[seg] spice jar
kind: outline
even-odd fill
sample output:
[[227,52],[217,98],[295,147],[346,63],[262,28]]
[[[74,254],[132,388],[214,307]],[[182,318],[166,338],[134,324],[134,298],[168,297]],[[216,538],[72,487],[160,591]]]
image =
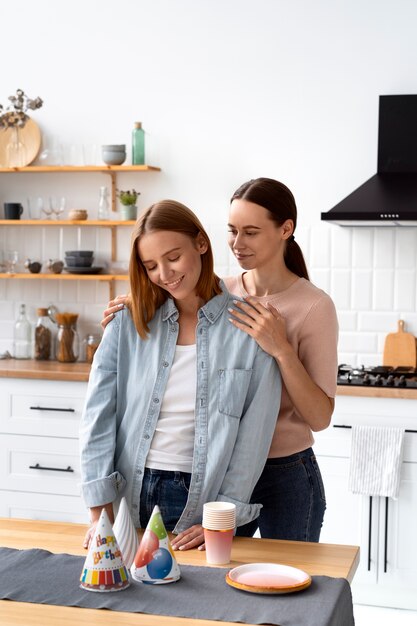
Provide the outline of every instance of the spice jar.
[[35,330],[35,360],[48,360],[51,358],[52,352],[53,335],[51,327],[51,322],[49,317],[47,308],[41,308],[37,309],[38,319]]
[[74,362],[78,359],[79,353],[79,340],[76,325],[78,314],[62,313],[64,314],[56,314],[56,317],[58,325],[58,331],[56,345],[56,359],[61,362]]
[[99,335],[91,334],[85,338],[85,343],[86,347],[85,350],[85,354],[86,362],[91,364],[93,361],[94,355],[99,345],[101,338]]

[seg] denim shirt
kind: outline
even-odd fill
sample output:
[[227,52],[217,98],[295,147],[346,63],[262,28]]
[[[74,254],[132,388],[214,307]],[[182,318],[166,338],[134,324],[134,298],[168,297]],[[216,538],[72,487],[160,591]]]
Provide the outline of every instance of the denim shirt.
[[[202,521],[203,502],[219,500],[236,503],[238,527],[258,517],[261,504],[250,504],[251,494],[265,464],[276,423],[281,398],[281,377],[275,360],[263,351],[251,337],[228,322],[232,298],[222,282],[223,292],[210,300],[198,312],[198,322],[196,327],[197,379],[195,414],[195,433],[191,480],[187,504],[173,532],[178,533]],[[107,328],[94,358],[80,430],[82,490],[86,505],[91,508],[113,502],[125,495],[135,526],[140,527],[139,506],[143,474],[175,352],[179,328],[178,311],[172,299],[168,299],[157,311],[149,325],[150,335],[144,341],[139,337],[128,309],[121,309]]]

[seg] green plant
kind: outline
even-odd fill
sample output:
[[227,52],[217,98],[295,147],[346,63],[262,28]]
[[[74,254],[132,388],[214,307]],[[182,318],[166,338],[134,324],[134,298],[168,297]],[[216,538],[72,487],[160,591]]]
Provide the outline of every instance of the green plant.
[[136,203],[137,198],[140,194],[140,192],[138,192],[134,189],[130,190],[116,190],[116,195],[122,205],[129,206],[135,205]]

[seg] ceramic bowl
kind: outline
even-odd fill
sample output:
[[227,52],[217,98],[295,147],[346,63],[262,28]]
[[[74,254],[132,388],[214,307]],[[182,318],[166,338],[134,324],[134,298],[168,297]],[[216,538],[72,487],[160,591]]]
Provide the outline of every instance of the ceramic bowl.
[[126,147],[125,143],[120,145],[102,145],[102,158],[104,162],[108,165],[119,165],[123,164],[126,159]]
[[91,267],[93,261],[93,257],[87,256],[81,256],[65,255],[65,265],[69,267]]
[[65,255],[67,256],[82,257],[93,257],[94,253],[94,251],[84,250],[73,250],[71,251],[65,251]]

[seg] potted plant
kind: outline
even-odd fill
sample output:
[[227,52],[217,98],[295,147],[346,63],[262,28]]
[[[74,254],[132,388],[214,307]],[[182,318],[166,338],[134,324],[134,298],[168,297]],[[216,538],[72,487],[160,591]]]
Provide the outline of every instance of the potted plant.
[[116,190],[116,196],[119,200],[121,205],[120,210],[120,216],[122,220],[135,220],[137,215],[137,208],[136,204],[137,198],[140,194],[140,192],[138,192],[134,189],[130,190]]

